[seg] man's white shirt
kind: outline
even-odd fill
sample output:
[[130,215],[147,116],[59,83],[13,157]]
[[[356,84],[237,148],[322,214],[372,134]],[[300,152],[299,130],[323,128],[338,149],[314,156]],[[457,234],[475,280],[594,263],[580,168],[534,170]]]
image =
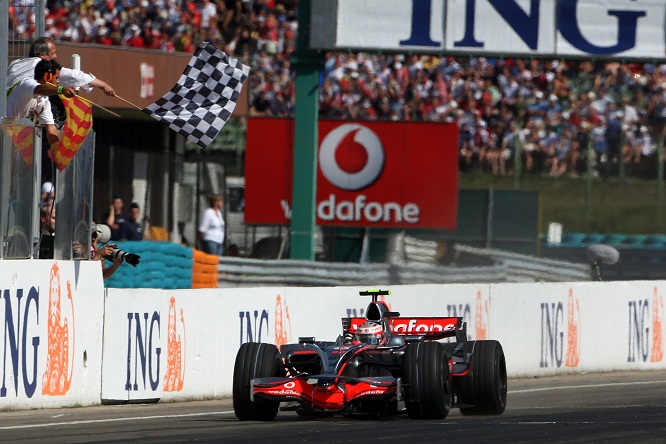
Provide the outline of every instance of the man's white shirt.
[[[29,57],[13,61],[9,66],[7,73],[7,83],[6,88],[8,89],[25,79],[30,79],[34,78],[35,67],[42,59],[38,57]],[[60,73],[59,86],[75,88],[79,86],[89,92],[93,89],[88,85],[96,78],[94,75],[77,70],[62,67]]]
[[36,119],[35,122],[43,125],[54,124],[54,121],[50,102],[48,97],[34,94],[34,90],[39,84],[35,79],[26,79],[21,81],[12,89],[7,99],[6,105],[7,109],[7,117],[14,118],[25,118],[34,115]]
[[[35,67],[42,59],[39,57],[30,57],[15,60],[9,65],[7,73],[7,91],[12,90],[7,98],[7,116],[22,117],[27,117],[30,113],[31,109],[35,111],[34,115],[37,116],[37,123],[44,124],[54,124],[54,118],[50,103],[47,97],[34,98],[34,102],[26,105],[28,111],[26,114],[18,109],[20,103],[25,100],[26,92],[24,91],[20,92],[20,99],[15,95],[14,90],[18,88],[26,81],[31,81],[37,84],[34,79]],[[62,67],[59,80],[59,86],[75,88],[79,87],[91,92],[92,88],[88,85],[97,77],[91,74],[85,73],[81,71]],[[13,102],[11,96],[15,96],[15,102],[12,109],[9,102]]]

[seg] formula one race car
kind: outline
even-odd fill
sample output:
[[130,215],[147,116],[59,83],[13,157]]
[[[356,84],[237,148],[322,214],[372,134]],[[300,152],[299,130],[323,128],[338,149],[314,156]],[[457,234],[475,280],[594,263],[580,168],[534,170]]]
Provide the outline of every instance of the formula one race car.
[[314,337],[299,338],[299,344],[284,344],[279,351],[275,345],[263,343],[245,343],[240,347],[235,363],[233,382],[233,403],[236,416],[241,420],[273,420],[283,402],[283,410],[294,410],[302,415],[323,413],[368,414],[385,416],[406,411],[411,419],[444,419],[452,406],[469,415],[499,415],[505,411],[507,396],[507,377],[505,357],[500,342],[492,340],[467,341],[466,326],[461,317],[418,317],[404,318],[397,312],[392,312],[378,296],[390,294],[388,290],[369,290],[359,294],[372,297],[364,318],[342,318],[342,333],[335,342],[315,341]]

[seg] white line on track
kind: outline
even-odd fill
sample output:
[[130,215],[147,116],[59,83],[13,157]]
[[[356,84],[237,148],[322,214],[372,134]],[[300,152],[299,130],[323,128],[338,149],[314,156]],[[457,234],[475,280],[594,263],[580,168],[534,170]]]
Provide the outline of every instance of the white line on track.
[[[49,423],[13,426],[0,426],[0,430],[6,430],[25,429],[88,424],[148,420],[174,418],[182,418],[203,416],[233,414],[233,411],[220,411],[216,412],[209,412],[174,415],[161,415],[138,417],[128,417],[104,419],[85,420],[65,422]],[[626,382],[597,384],[593,384],[570,386],[546,387],[520,390],[510,390],[508,394],[517,393],[525,393],[545,391],[588,388],[594,388],[614,386],[628,386],[658,384],[666,384],[666,381],[645,381],[643,382]]]
[[223,412],[210,412],[186,414],[174,415],[162,415],[138,417],[112,418],[106,419],[85,420],[66,422],[36,424],[15,426],[8,426],[0,427],[0,430],[27,429],[34,428],[39,428],[59,426],[80,425],[84,424],[107,423],[113,422],[132,421],[150,420],[157,419],[178,418],[217,415],[230,414],[234,411],[227,411]]
[[630,386],[639,385],[662,384],[666,384],[666,381],[638,381],[634,382],[623,382],[613,383],[593,384],[570,386],[545,387],[529,389],[517,390],[512,390],[508,391],[509,394],[516,393],[525,393],[545,391],[560,390],[573,389],[590,388],[594,388],[616,386]]

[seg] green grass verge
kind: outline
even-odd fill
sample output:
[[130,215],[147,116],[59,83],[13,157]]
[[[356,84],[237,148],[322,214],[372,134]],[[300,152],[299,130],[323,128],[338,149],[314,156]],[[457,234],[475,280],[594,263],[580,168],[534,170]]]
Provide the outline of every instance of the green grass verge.
[[[617,178],[611,178],[606,182],[596,177],[590,181],[584,176],[574,178],[566,176],[555,177],[524,174],[517,183],[512,176],[500,176],[484,173],[460,173],[459,189],[535,190],[539,192],[540,218],[539,232],[546,233],[549,222],[560,222],[565,232],[606,233],[649,234],[666,234],[666,204],[664,200],[664,192],[659,190],[658,181],[630,178],[623,183]],[[661,209],[658,203],[658,195],[661,195]]]

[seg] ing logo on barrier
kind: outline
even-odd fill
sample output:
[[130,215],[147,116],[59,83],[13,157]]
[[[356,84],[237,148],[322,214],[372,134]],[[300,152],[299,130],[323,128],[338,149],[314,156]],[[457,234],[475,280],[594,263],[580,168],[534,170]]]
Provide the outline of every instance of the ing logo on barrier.
[[664,318],[664,308],[663,297],[659,295],[656,285],[653,290],[652,298],[647,298],[628,301],[628,313],[629,317],[628,334],[628,339],[627,362],[631,363],[636,362],[662,362],[664,357],[664,344],[663,340]]
[[[168,315],[167,360],[167,365],[165,373],[163,390],[166,392],[180,392],[183,388],[185,373],[184,369],[185,365],[185,322],[182,307],[179,313],[176,308],[176,300],[173,295],[170,299]],[[177,314],[179,314],[180,320],[182,327],[182,340],[178,330],[178,325]]]
[[489,308],[489,302],[487,299],[483,299],[480,289],[477,293],[476,302],[475,325],[475,340],[483,340],[488,339],[488,330]]
[[572,288],[569,289],[568,304],[567,333],[567,354],[565,364],[568,367],[577,367],[580,361],[580,319],[581,319],[579,303],[578,299],[574,297],[573,290]]
[[[75,340],[74,308],[70,281],[67,281],[67,297],[70,301],[71,311],[71,323],[62,311],[62,301],[60,271],[57,263],[51,267],[50,278],[48,312],[48,342],[46,368],[42,380],[42,394],[53,396],[65,395],[70,390],[73,372],[73,360]],[[72,325],[72,343],[70,349],[69,326]]]
[[275,344],[279,349],[281,345],[288,344],[291,333],[291,324],[290,320],[289,309],[287,305],[282,303],[282,297],[278,294],[275,301],[275,315],[274,332]]
[[658,293],[657,288],[655,285],[653,295],[652,320],[653,338],[650,359],[651,362],[662,362],[664,354],[663,333],[663,327],[664,309],[663,298]]
[[581,327],[581,315],[579,302],[575,295],[570,287],[568,297],[565,318],[565,304],[561,302],[541,303],[541,345],[540,368],[560,368],[563,364],[568,367],[577,367],[580,361]]

